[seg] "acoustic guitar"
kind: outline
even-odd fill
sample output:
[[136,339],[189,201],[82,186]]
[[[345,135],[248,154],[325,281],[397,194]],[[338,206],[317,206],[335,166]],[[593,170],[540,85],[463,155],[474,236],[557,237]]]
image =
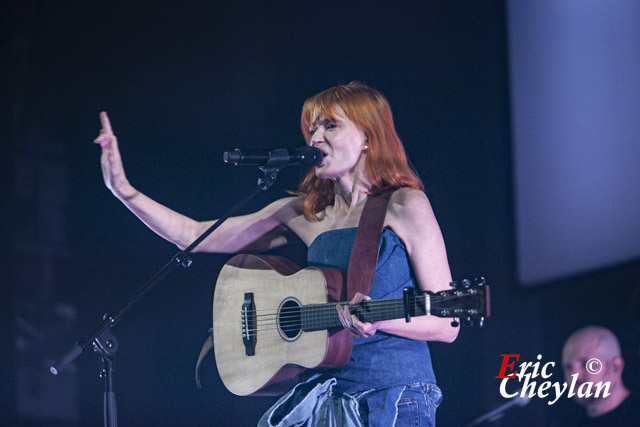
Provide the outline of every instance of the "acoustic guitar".
[[[213,337],[215,358],[220,377],[227,388],[236,395],[276,395],[285,392],[295,384],[297,375],[310,368],[340,368],[348,362],[352,347],[352,335],[342,327],[336,308],[337,303],[347,305],[345,289],[346,272],[337,269],[309,267],[302,269],[284,257],[244,254],[235,256],[228,261],[221,271],[216,284],[213,306]],[[350,309],[361,321],[370,322],[400,318],[410,321],[411,317],[428,315],[459,318],[467,325],[477,318],[481,322],[490,315],[489,287],[483,280],[452,282],[452,289],[435,293],[424,293],[407,287],[402,298],[385,299],[364,301]]]

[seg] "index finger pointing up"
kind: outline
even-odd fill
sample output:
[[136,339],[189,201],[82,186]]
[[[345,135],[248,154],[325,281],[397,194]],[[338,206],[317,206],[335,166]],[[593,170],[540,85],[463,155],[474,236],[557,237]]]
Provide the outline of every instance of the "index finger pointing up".
[[103,112],[100,112],[100,120],[102,128],[104,129],[106,133],[113,135],[113,131],[107,114],[104,110]]

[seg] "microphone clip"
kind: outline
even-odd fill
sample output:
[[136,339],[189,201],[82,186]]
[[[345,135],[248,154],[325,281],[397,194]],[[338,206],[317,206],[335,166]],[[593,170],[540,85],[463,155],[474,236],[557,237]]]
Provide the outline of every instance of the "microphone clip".
[[290,155],[287,149],[275,149],[270,152],[270,155],[268,159],[264,164],[259,166],[259,168],[263,173],[268,174],[274,172],[277,174],[280,170],[289,164]]

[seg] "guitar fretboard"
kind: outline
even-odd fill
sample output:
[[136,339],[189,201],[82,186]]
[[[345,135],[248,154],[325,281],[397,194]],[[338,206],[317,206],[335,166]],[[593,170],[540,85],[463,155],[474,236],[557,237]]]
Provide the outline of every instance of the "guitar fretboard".
[[[356,315],[362,322],[373,322],[401,318],[405,318],[405,310],[403,298],[392,298],[394,299],[374,300],[363,301],[357,306],[350,307],[351,313]],[[334,328],[342,328],[336,307],[338,304],[343,305],[348,305],[348,303],[342,302],[338,303],[318,304],[306,305],[301,308],[302,331],[313,331]],[[422,296],[411,296],[409,299],[409,312],[410,316],[421,316],[429,314],[426,305],[426,298],[423,294]]]

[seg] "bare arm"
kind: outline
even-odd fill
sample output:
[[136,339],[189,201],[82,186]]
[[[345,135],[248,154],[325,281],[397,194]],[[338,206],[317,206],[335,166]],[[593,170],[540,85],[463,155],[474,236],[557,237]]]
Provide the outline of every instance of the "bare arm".
[[[141,193],[130,184],[126,177],[118,146],[118,142],[106,113],[101,111],[100,118],[102,128],[99,135],[94,141],[102,147],[101,164],[105,184],[120,201],[146,225],[157,234],[182,249],[190,244],[215,221],[199,222],[172,210]],[[196,248],[196,251],[232,253],[248,249],[264,250],[285,244],[290,237],[286,224],[292,219],[300,215],[298,198],[293,197],[279,200],[253,214],[230,218]]]
[[[428,199],[421,191],[405,188],[395,192],[391,199],[387,222],[404,241],[420,289],[436,292],[448,289],[451,278],[444,241]],[[349,314],[347,308],[341,316],[344,326],[356,336],[361,337],[372,336],[377,330],[411,339],[419,340],[452,342],[456,339],[459,329],[451,326],[451,319],[429,316],[413,317],[410,323],[406,323],[404,319],[398,319],[369,323],[360,322],[355,316]],[[358,294],[351,303],[356,304],[368,297]]]

